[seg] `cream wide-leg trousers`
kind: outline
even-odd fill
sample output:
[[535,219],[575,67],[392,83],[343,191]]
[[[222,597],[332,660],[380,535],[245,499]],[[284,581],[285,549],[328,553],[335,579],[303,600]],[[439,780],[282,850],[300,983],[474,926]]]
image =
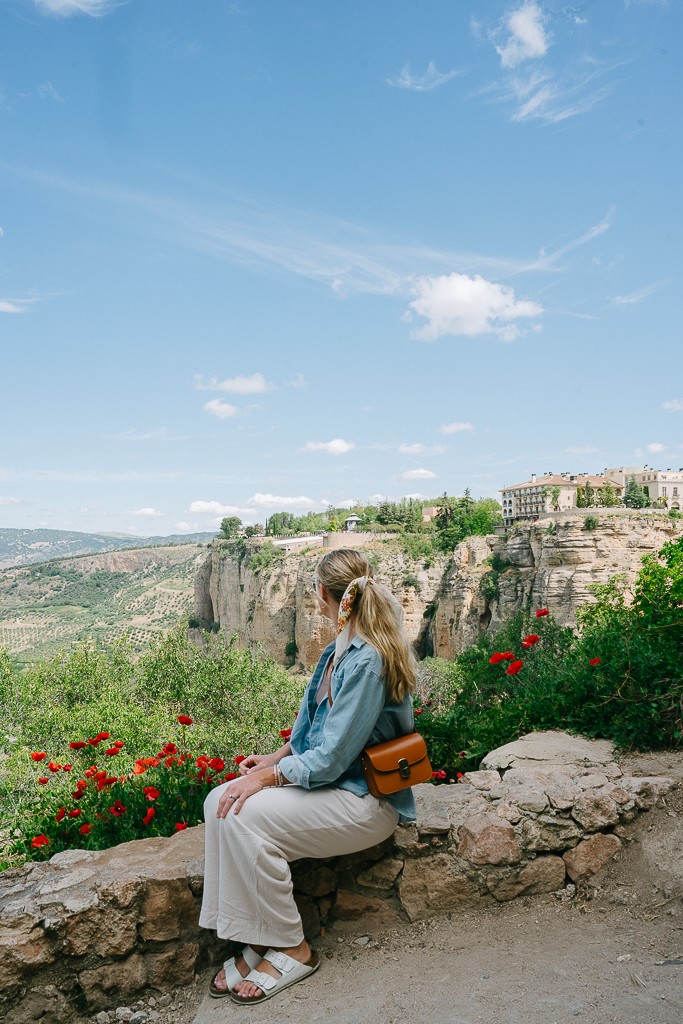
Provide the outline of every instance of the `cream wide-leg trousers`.
[[228,783],[214,789],[205,800],[205,875],[200,927],[216,930],[219,938],[260,945],[289,948],[299,945],[304,937],[300,916],[293,898],[289,862],[301,858],[323,858],[362,851],[386,839],[397,826],[398,813],[390,804],[369,794],[360,797],[340,788],[330,787],[308,790],[297,786],[269,787],[248,798],[236,816],[231,810],[225,818],[216,818],[218,802]]

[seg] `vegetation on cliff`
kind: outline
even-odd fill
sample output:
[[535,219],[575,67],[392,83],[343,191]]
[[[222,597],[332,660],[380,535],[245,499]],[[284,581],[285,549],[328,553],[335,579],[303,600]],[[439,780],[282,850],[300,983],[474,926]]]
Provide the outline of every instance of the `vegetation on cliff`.
[[417,721],[427,741],[433,765],[453,776],[457,770],[476,768],[485,752],[536,729],[562,729],[613,739],[620,747],[648,749],[669,745],[680,746],[683,740],[683,538],[666,544],[658,554],[646,556],[631,594],[618,576],[608,583],[594,588],[596,603],[586,605],[579,611],[579,632],[558,625],[544,609],[521,611],[494,637],[486,636],[452,662],[424,661],[422,692],[431,692]]

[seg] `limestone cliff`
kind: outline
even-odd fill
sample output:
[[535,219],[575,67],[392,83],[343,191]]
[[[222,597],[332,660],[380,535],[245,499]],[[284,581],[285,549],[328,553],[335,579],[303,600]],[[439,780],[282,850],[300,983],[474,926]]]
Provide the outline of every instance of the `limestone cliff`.
[[[251,557],[261,544],[248,541],[242,553],[237,548],[213,546],[198,569],[195,578],[195,617],[220,623],[221,632],[228,638],[237,632],[241,646],[263,645],[268,654],[281,663],[306,671],[315,664],[322,650],[334,637],[334,630],[329,620],[319,614],[317,603],[309,584],[321,550],[289,555],[273,567],[254,569],[250,567]],[[398,541],[386,543],[380,540],[363,548],[375,567],[375,577],[393,591],[404,609],[404,628],[422,656],[428,653],[430,616],[448,561],[443,555],[432,555],[429,560],[415,560],[401,551]],[[293,642],[298,650],[294,657],[288,653]]]
[[[577,608],[594,599],[588,588],[592,584],[607,582],[613,575],[622,574],[633,583],[644,555],[658,551],[665,542],[681,536],[681,522],[664,516],[600,516],[594,529],[586,529],[584,517],[569,516],[555,520],[543,520],[515,527],[507,537],[490,536],[468,538],[455,549],[452,562],[442,580],[432,626],[432,645],[435,655],[449,660],[471,645],[486,631],[496,632],[514,613],[527,605],[534,609],[546,606],[562,625],[575,626]],[[493,580],[483,581],[493,570],[487,559],[496,554],[509,565],[496,578],[498,597],[491,595]]]

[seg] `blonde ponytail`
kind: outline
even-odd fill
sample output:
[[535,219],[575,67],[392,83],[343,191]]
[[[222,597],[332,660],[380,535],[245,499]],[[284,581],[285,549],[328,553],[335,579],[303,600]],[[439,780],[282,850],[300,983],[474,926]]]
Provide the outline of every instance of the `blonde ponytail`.
[[[357,633],[380,653],[383,662],[382,677],[385,681],[390,702],[398,704],[415,688],[417,676],[417,662],[413,649],[405,635],[389,601],[380,588],[368,584],[354,602],[353,616]],[[372,577],[372,567],[363,553],[356,549],[347,548],[332,550],[321,558],[316,569],[317,578],[335,600],[340,602],[350,581],[363,576]]]

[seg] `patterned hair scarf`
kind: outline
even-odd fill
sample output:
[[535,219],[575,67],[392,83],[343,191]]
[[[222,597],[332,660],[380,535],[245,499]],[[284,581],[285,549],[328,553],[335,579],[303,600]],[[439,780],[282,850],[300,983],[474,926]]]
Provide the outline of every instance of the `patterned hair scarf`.
[[387,599],[393,610],[400,628],[402,626],[403,616],[403,611],[398,601],[387,588],[376,582],[371,576],[362,576],[351,581],[344,592],[339,608],[335,646],[334,665],[338,663],[350,643],[350,637],[351,617],[359,595],[363,593],[367,585],[372,585]]

